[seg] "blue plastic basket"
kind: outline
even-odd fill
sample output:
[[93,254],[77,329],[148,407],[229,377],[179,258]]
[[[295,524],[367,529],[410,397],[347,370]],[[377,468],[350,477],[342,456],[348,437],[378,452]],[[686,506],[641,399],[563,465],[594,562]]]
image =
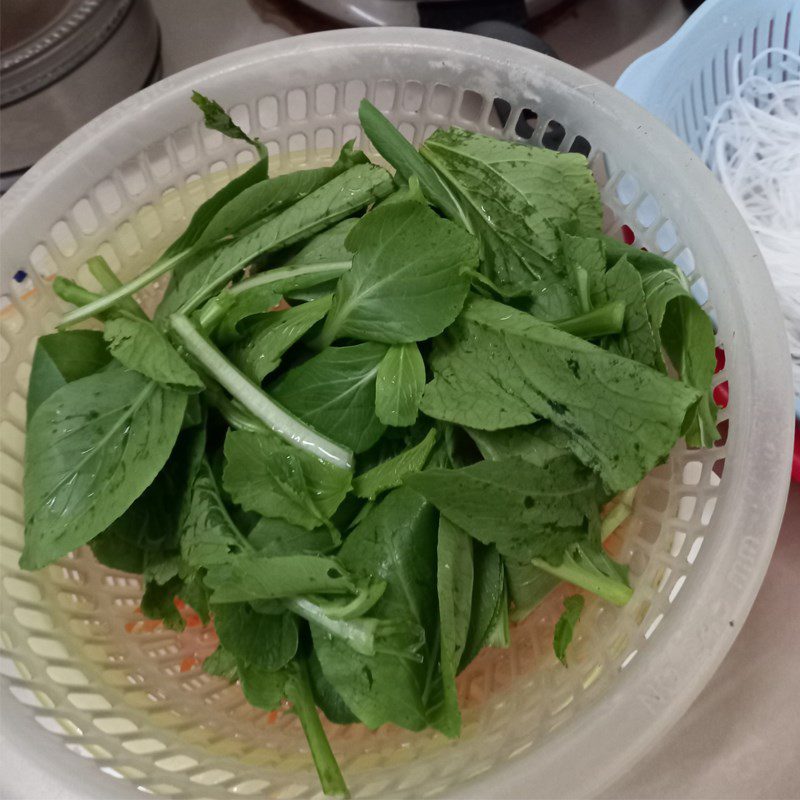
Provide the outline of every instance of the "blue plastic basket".
[[[754,58],[768,48],[777,47],[800,54],[800,0],[706,0],[673,37],[660,47],[644,55],[630,65],[617,82],[616,87],[662,120],[697,153],[701,154],[710,123],[719,105],[732,95],[732,70],[737,69],[740,78],[747,73]],[[762,61],[757,72],[767,78],[781,81],[783,71],[782,58],[776,56]],[[800,421],[800,396],[795,397],[796,415]]]

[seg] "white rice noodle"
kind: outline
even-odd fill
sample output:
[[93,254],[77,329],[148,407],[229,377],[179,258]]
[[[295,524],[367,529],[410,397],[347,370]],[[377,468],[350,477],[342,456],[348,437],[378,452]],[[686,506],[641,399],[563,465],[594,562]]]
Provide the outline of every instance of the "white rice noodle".
[[753,233],[769,269],[785,317],[792,358],[795,392],[800,398],[800,56],[780,48],[769,48],[754,59],[743,79],[739,79],[741,55],[733,64],[732,96],[719,107],[711,123],[704,145],[703,158],[718,177],[736,204]]

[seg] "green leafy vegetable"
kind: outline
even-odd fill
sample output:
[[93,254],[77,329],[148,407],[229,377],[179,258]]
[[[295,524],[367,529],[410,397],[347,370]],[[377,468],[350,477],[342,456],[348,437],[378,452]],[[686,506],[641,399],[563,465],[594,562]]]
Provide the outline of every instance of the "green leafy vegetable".
[[237,663],[237,671],[245,698],[252,706],[268,711],[279,709],[285,694],[287,675],[284,669],[274,671],[266,669],[258,665],[254,665],[240,659]]
[[[716,433],[711,381],[715,363],[713,327],[675,264],[603,236],[599,192],[585,158],[493,139],[463,130],[436,131],[418,151],[368,100],[359,107],[364,131],[395,175],[371,163],[348,142],[332,165],[268,177],[265,147],[235,124],[219,104],[196,93],[208,127],[255,146],[262,159],[198,207],[184,232],[144,272],[125,285],[99,255],[86,260],[104,295],[61,276],[52,283],[55,295],[77,307],[63,318],[63,327],[92,317],[104,331],[67,331],[38,340],[28,395],[23,568],[39,569],[87,542],[102,565],[141,574],[143,615],[181,631],[184,603],[217,632],[220,647],[203,662],[206,673],[240,684],[245,700],[257,709],[298,715],[325,794],[346,797],[347,789],[320,721],[319,709],[333,723],[435,729],[452,738],[461,732],[457,677],[486,647],[509,647],[512,621],[522,620],[562,581],[621,606],[632,598],[627,566],[614,562],[602,543],[631,513],[637,481],[665,459],[681,434],[689,446],[713,443]],[[554,650],[563,663],[585,600],[575,594],[554,629]],[[168,274],[167,290],[151,321],[133,294]]]
[[235,682],[238,678],[238,666],[235,656],[221,645],[218,645],[217,649],[203,661],[203,670],[210,675],[224,678],[230,682]]
[[382,462],[353,480],[353,491],[360,497],[372,500],[385,491],[401,485],[408,476],[422,469],[425,465],[431,453],[436,442],[437,435],[435,430],[431,429],[422,441],[417,444]]
[[232,520],[221,498],[215,477],[208,463],[204,461],[198,471],[191,487],[191,492],[181,526],[180,547],[182,560],[186,567],[193,570],[206,569],[227,564],[232,556],[239,554],[247,549],[247,542]]
[[283,442],[272,434],[230,430],[225,441],[225,467],[222,484],[232,498],[244,508],[264,515],[277,517],[310,530],[318,526],[327,524],[330,517],[342,501],[350,487],[351,473],[331,465]]
[[458,219],[467,226],[468,221],[453,193],[437,173],[419,153],[377,108],[364,98],[359,106],[359,118],[365,133],[383,158],[397,170],[397,174],[406,182],[415,176],[428,199],[442,210],[452,219]]
[[122,514],[150,483],[166,461],[178,435],[186,402],[185,395],[162,388],[136,373],[113,370],[93,374],[63,386],[40,405],[33,417],[26,444],[25,501],[26,541],[20,564],[26,569],[38,569],[86,543]]
[[173,577],[163,583],[153,580],[147,581],[140,606],[144,616],[151,619],[162,621],[165,627],[171,630],[180,631],[184,629],[186,623],[175,604],[175,598],[182,582],[177,577]]
[[434,132],[421,149],[421,153],[445,180],[468,215],[469,225],[481,241],[481,270],[504,291],[530,290],[533,283],[555,277],[560,273],[558,225],[572,232],[599,232],[602,216],[598,190],[584,157],[577,154],[564,154],[538,148],[523,147],[459,129]]
[[231,360],[253,381],[259,383],[279,366],[282,355],[317,323],[323,319],[330,308],[331,300],[330,296],[324,296],[288,309],[270,313],[250,331],[248,337],[230,350]]
[[287,442],[337,467],[348,470],[352,469],[352,452],[306,426],[279,406],[238,370],[209,342],[199,332],[187,317],[175,314],[170,318],[172,328],[181,339],[183,345],[218,383],[232,393],[238,402],[251,415],[236,412],[240,422],[247,418],[249,429],[257,431],[263,425],[266,431],[271,431]]
[[273,519],[261,517],[248,535],[248,541],[252,547],[264,555],[275,556],[282,556],[300,554],[324,553],[334,548],[338,543],[338,537],[332,536],[330,528],[323,526],[310,530],[300,526],[291,524],[281,519]]
[[257,148],[261,153],[265,152],[265,148],[258,140],[251,137],[233,122],[231,118],[217,102],[206,97],[197,91],[193,91],[191,99],[203,113],[205,125],[210,129],[218,131],[231,138],[243,140]]
[[362,452],[372,446],[382,435],[385,427],[376,414],[376,382],[379,366],[387,351],[385,345],[369,342],[356,345],[327,348],[304,363],[290,370],[269,388],[272,397],[285,408],[324,435],[329,436],[357,453]]
[[553,647],[557,658],[567,667],[566,650],[573,638],[575,628],[584,607],[585,599],[582,595],[576,594],[564,598],[564,611],[557,622],[554,631]]
[[624,326],[620,335],[611,339],[613,350],[629,358],[657,369],[663,366],[656,335],[651,325],[641,278],[636,270],[624,257],[605,274],[602,293],[607,300],[618,298],[624,300],[626,309]]
[[221,644],[228,651],[235,656],[239,663],[244,662],[273,671],[284,667],[296,653],[298,645],[298,626],[293,615],[282,610],[277,613],[260,613],[247,603],[230,603],[212,607],[215,628]]
[[187,507],[192,514],[188,494],[200,466],[206,441],[204,426],[182,430],[166,463],[152,482],[134,502],[98,536],[91,540],[90,545],[97,559],[107,566],[125,571],[145,573],[148,579],[154,579],[158,575],[162,584],[176,576],[175,559],[180,549],[180,526]]
[[711,389],[711,381],[716,367],[714,329],[710,319],[692,296],[688,283],[679,268],[667,259],[609,237],[602,237],[608,260],[615,261],[624,257],[640,272],[648,310],[658,345],[663,346],[682,380],[705,395],[689,417],[684,432],[687,444],[696,447],[711,447],[719,436],[716,427],[717,409]]
[[229,201],[211,221],[196,242],[197,247],[214,245],[226,237],[245,231],[254,224],[292,205],[321,187],[337,176],[354,166],[368,163],[364,153],[353,151],[351,141],[344,146],[337,162],[331,166],[289,173],[256,183],[245,189]]
[[409,476],[405,483],[422,494],[439,509],[442,514],[480,541],[496,545],[501,554],[520,560],[539,558],[558,564],[567,546],[587,537],[588,522],[597,507],[597,487],[595,477],[571,456],[566,456],[539,467],[519,457],[513,457],[500,461],[483,461],[461,469],[431,469]]
[[88,330],[65,331],[40,337],[37,342],[32,363],[27,398],[27,420],[30,427],[33,414],[44,401],[64,385],[97,372],[107,365],[111,358],[104,342],[102,332]]
[[528,424],[535,415],[549,419],[569,434],[569,447],[585,463],[597,471],[612,491],[629,488],[666,456],[680,434],[685,417],[698,400],[698,392],[647,367],[562,332],[532,316],[493,301],[476,298],[470,302],[450,338],[432,358],[435,380],[427,386],[420,409],[432,417],[487,430]]
[[470,624],[474,575],[472,545],[470,537],[442,516],[439,522],[437,553],[437,589],[441,631],[440,638],[440,660],[443,686],[442,705],[432,713],[432,723],[450,737],[460,734],[461,718],[458,703],[455,679],[466,644]]
[[262,554],[249,554],[230,557],[225,563],[210,568],[205,582],[214,590],[211,599],[213,604],[247,602],[291,597],[313,593],[343,593],[356,591],[354,584],[335,559],[314,555],[266,556]]
[[460,227],[439,217],[428,207],[413,201],[378,206],[364,217],[349,234],[346,244],[354,252],[352,268],[339,279],[331,308],[320,338],[321,343],[328,344],[343,336],[395,344],[423,340],[441,333],[457,316],[465,300],[469,285],[468,271],[477,266],[477,249],[474,239]]
[[[418,495],[406,489],[397,489],[387,496],[348,537],[339,553],[340,560],[352,573],[379,578],[387,583],[384,595],[371,612],[374,617],[388,620],[432,634],[436,626],[436,515],[432,507]],[[362,722],[373,729],[389,721],[415,731],[427,727],[427,709],[424,695],[429,678],[428,659],[438,657],[438,652],[427,651],[419,662],[415,650],[407,648],[394,653],[378,653],[371,657],[354,653],[347,644],[312,623],[315,651],[324,675]]]
[[716,365],[714,332],[711,321],[691,295],[679,271],[674,269],[650,273],[643,275],[643,286],[654,331],[658,332],[660,342],[684,382],[704,393],[693,414],[689,416],[683,432],[688,445],[699,447],[712,447],[718,436],[716,424],[717,407],[710,387]]
[[472,599],[470,610],[470,617],[466,640],[462,652],[457,672],[462,671],[478,654],[488,643],[490,636],[503,612],[503,604],[505,600],[505,582],[503,562],[494,546],[487,546],[474,541],[473,558],[474,571]]
[[164,334],[155,327],[149,320],[121,314],[106,322],[103,334],[111,355],[127,368],[134,370],[159,383],[174,389],[200,390],[204,388],[204,383],[198,375],[174,349]]
[[409,426],[415,424],[425,384],[425,367],[423,359],[415,343],[391,346],[378,367],[376,389],[376,414],[383,424],[397,426]]
[[225,247],[213,252],[203,263],[184,276],[178,287],[180,310],[186,313],[194,310],[258,257],[307,239],[386,195],[391,189],[391,177],[383,170],[370,164],[361,164],[348,169],[278,213],[247,230]]

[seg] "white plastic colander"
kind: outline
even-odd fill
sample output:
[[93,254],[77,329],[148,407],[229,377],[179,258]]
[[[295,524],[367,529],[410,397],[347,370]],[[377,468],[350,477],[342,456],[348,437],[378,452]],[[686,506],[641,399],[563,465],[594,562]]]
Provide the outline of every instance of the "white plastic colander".
[[[86,549],[37,574],[23,573],[16,566],[23,539],[21,481],[24,444],[24,400],[35,338],[53,327],[60,309],[46,283],[58,272],[91,283],[84,261],[99,251],[128,279],[178,234],[194,207],[250,156],[245,147],[203,130],[188,96],[194,87],[220,100],[290,168],[316,164],[350,137],[358,138],[357,107],[368,96],[417,143],[435,127],[458,125],[498,136],[588,153],[603,194],[609,232],[628,224],[642,245],[675,259],[708,299],[727,362],[715,381],[730,381],[730,403],[721,413],[721,443],[713,450],[687,450],[683,444],[641,485],[632,519],[616,542],[618,557],[630,566],[634,596],[622,610],[590,599],[566,670],[552,655],[552,627],[561,603],[557,592],[513,632],[510,650],[484,652],[459,680],[465,728],[460,741],[388,727],[372,733],[360,726],[326,728],[349,783],[356,796],[575,797],[596,793],[624,771],[681,715],[711,676],[741,627],[765,572],[778,530],[788,485],[792,406],[787,351],[776,300],[753,241],[728,198],[699,160],[660,123],[611,88],[567,65],[510,45],[466,35],[418,29],[373,29],[315,34],[260,46],[219,58],[157,84],[102,115],[43,159],[2,200],[2,496],[2,641],[4,747],[34,770],[41,796],[135,796],[137,790],[182,798],[319,797],[318,785],[299,724],[288,714],[275,722],[245,704],[238,687],[207,676],[191,661],[214,647],[210,631],[127,633],[142,591],[137,578],[99,567]],[[27,775],[5,776],[11,789]]]

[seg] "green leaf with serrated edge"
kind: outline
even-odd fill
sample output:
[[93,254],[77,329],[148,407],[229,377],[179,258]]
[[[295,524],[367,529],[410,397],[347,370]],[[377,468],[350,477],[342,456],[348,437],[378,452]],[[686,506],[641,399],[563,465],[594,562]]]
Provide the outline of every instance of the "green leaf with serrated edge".
[[626,303],[624,325],[621,334],[605,337],[603,343],[605,347],[656,369],[663,369],[663,360],[660,353],[658,338],[651,324],[641,277],[637,270],[624,257],[605,273],[603,287],[599,292],[604,300],[621,299]]
[[243,694],[250,705],[263,710],[270,711],[278,709],[285,695],[287,676],[284,670],[270,671],[240,659],[237,663],[237,669],[241,684]]
[[573,638],[575,628],[585,604],[585,600],[582,595],[576,594],[566,597],[563,602],[564,609],[555,626],[553,644],[555,654],[565,667],[567,666],[566,657],[566,650]]
[[369,342],[357,345],[327,348],[309,360],[289,370],[274,383],[267,385],[270,396],[290,412],[322,434],[359,453],[371,447],[383,433],[384,427],[375,413],[375,388],[378,368],[387,350],[385,345]]
[[469,227],[479,239],[481,247],[481,270],[503,290],[513,294],[521,289],[530,291],[534,282],[551,281],[560,275],[558,228],[572,232],[599,233],[602,216],[598,189],[585,158],[579,154],[563,153],[506,142],[459,129],[434,132],[419,151],[444,179],[467,214]]
[[103,335],[112,356],[128,369],[132,369],[157,382],[171,388],[198,391],[204,389],[204,383],[200,377],[178,353],[163,333],[149,320],[121,314],[105,322]]
[[350,232],[346,244],[354,252],[352,267],[339,278],[331,310],[319,339],[325,345],[341,337],[350,337],[392,344],[419,341],[439,334],[453,321],[461,309],[469,287],[469,271],[477,267],[478,255],[474,238],[461,227],[440,217],[428,207],[411,200],[378,207],[368,213]]
[[588,521],[597,506],[597,478],[571,455],[539,467],[518,457],[511,457],[501,461],[483,461],[461,469],[431,469],[409,476],[406,481],[407,485],[424,495],[439,511],[472,536],[487,544],[494,544],[502,555],[524,561],[537,557],[559,564],[567,546],[588,537]]
[[205,658],[202,665],[205,672],[210,675],[224,678],[233,684],[238,678],[238,669],[236,657],[221,645],[218,645],[215,651]]
[[237,366],[254,382],[259,383],[279,366],[283,354],[324,318],[330,307],[332,297],[328,295],[290,308],[271,312],[249,330],[247,337],[227,351],[231,361]]
[[122,514],[152,481],[167,459],[180,429],[186,402],[185,394],[162,388],[137,373],[114,370],[97,373],[65,385],[43,402],[34,415],[27,437],[24,485],[26,534],[21,566],[26,569],[38,569],[86,543]]
[[256,139],[251,137],[235,124],[228,113],[214,100],[206,97],[199,92],[193,90],[191,98],[192,102],[202,111],[205,125],[209,129],[217,131],[230,138],[242,140],[252,145],[261,153],[265,152],[264,145]]
[[416,422],[419,406],[425,386],[425,364],[416,344],[412,343],[391,346],[378,367],[376,387],[376,414],[383,424],[395,426],[410,426]]
[[354,592],[355,588],[353,581],[339,562],[333,558],[315,555],[268,556],[261,554],[246,553],[241,555],[232,555],[225,563],[209,566],[204,582],[213,590],[211,601],[216,607],[222,604],[289,598],[312,594],[337,594]]
[[373,500],[383,492],[401,485],[408,476],[421,470],[425,465],[436,442],[437,432],[432,428],[421,442],[378,464],[371,469],[355,477],[353,481],[353,489],[356,495],[366,499]]
[[427,385],[420,410],[435,418],[480,429],[497,429],[530,423],[524,415],[546,417],[569,435],[569,448],[585,463],[597,471],[612,492],[632,486],[669,453],[680,434],[684,420],[699,398],[697,391],[650,368],[601,349],[508,306],[480,298],[473,298],[432,361],[435,380]]
[[624,243],[610,237],[602,237],[609,266],[624,257],[640,272],[652,327],[682,380],[705,395],[688,418],[683,431],[687,444],[692,447],[711,447],[718,437],[716,422],[717,409],[711,384],[716,365],[714,330],[712,322],[695,300],[683,274],[675,264],[658,255]]
[[325,524],[344,498],[350,488],[351,472],[325,462],[302,450],[284,442],[273,434],[242,431],[228,431],[224,448],[226,462],[223,477],[223,486],[233,500],[246,510],[281,518],[310,530]]
[[57,390],[68,383],[88,376],[100,370],[109,362],[111,357],[104,342],[102,332],[90,330],[70,330],[42,336],[37,341],[31,368],[27,399],[27,419],[29,427],[34,413],[41,404]]
[[298,628],[294,617],[289,613],[266,614],[258,613],[249,603],[230,603],[212,607],[215,630],[221,643],[227,651],[236,657],[238,664],[242,661],[267,670],[278,670],[287,664],[295,655],[298,645]]
[[185,621],[176,606],[175,601],[182,584],[179,578],[175,577],[162,584],[155,581],[147,581],[140,605],[141,610],[146,619],[161,620],[166,628],[176,631],[182,631],[185,626]]
[[208,569],[212,567],[228,563],[232,556],[242,553],[247,547],[246,541],[231,519],[223,502],[214,476],[208,462],[204,460],[192,484],[188,504],[181,524],[180,547],[182,562],[188,570]]
[[323,526],[311,530],[289,523],[284,520],[261,517],[248,535],[248,543],[261,554],[268,556],[284,556],[302,554],[321,554],[332,550],[339,543],[332,536],[330,529]]

